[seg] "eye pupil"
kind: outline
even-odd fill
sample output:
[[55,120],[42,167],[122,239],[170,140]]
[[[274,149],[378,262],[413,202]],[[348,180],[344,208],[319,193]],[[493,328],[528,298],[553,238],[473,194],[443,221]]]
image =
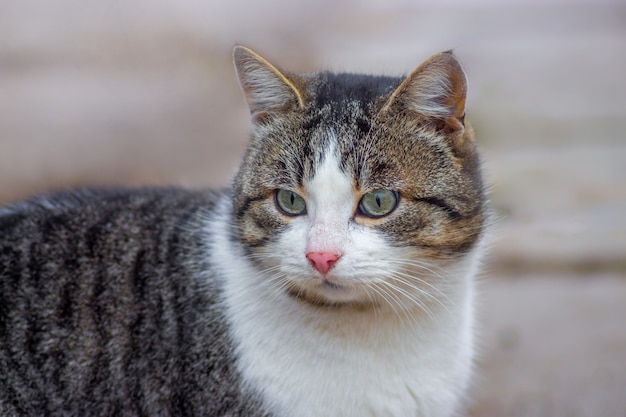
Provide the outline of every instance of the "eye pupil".
[[381,200],[379,195],[377,193],[376,198],[376,203],[379,208],[381,207]]

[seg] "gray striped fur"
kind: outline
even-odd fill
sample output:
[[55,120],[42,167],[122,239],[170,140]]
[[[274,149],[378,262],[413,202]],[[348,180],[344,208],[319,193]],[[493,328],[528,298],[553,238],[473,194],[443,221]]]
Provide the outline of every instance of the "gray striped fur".
[[6,208],[0,214],[0,416],[261,416],[256,399],[241,388],[220,301],[219,278],[213,276],[204,252],[203,219],[210,216],[216,200],[223,197],[218,193],[146,188],[82,190],[41,197]]

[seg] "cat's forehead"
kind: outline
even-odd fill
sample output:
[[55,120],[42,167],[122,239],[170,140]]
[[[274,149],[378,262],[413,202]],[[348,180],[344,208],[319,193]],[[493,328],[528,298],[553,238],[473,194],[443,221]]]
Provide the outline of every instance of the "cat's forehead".
[[342,73],[323,72],[310,76],[308,82],[308,88],[313,104],[317,108],[321,108],[329,104],[336,109],[340,109],[343,105],[356,106],[362,108],[378,101],[381,97],[385,97],[392,93],[401,83],[403,78],[383,76],[376,76],[364,74]]
[[345,168],[348,155],[353,155],[361,146],[370,146],[366,139],[370,134],[378,113],[391,94],[401,82],[402,78],[358,74],[323,72],[312,75],[308,80],[308,89],[309,99],[302,125],[304,155],[314,162],[321,163],[328,153],[327,149],[332,148],[331,154],[338,158],[342,161],[341,166]]
[[252,168],[257,174],[250,176],[269,186],[293,188],[298,189],[313,178],[327,158],[335,159],[340,170],[352,179],[356,187],[371,188],[381,187],[398,188],[409,182],[421,181],[415,175],[429,170],[430,160],[442,167],[441,152],[436,156],[432,150],[440,147],[437,141],[426,140],[413,132],[407,132],[405,128],[410,124],[405,118],[390,122],[379,118],[380,111],[402,80],[401,78],[355,74],[323,72],[306,76],[307,97],[305,107],[277,114],[255,129],[253,147],[258,150],[257,154],[263,162]]

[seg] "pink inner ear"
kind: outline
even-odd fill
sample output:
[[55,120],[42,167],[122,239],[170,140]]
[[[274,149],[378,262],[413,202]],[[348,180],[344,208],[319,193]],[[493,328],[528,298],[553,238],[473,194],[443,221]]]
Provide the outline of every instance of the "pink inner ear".
[[332,268],[342,255],[341,253],[329,252],[309,252],[305,255],[313,267],[322,274],[326,274]]

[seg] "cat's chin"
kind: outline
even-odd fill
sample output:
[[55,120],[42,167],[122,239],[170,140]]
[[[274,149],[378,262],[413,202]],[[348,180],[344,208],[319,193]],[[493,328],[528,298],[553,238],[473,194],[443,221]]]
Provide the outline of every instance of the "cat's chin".
[[351,306],[360,309],[368,309],[373,307],[372,302],[367,297],[363,298],[359,296],[359,291],[351,286],[343,285],[330,280],[317,280],[309,282],[305,285],[293,283],[287,289],[287,294],[299,301],[318,307],[340,307]]

